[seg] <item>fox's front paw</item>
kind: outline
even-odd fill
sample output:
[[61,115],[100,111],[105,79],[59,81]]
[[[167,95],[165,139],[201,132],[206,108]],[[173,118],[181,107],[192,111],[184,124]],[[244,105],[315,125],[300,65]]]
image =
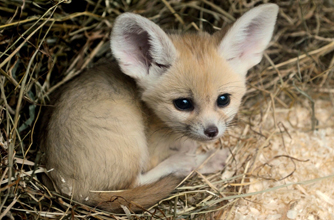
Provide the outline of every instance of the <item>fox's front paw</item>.
[[180,153],[175,155],[174,155],[168,159],[169,162],[172,167],[173,167],[174,173],[177,176],[184,177],[190,174],[197,166],[196,161],[196,156],[198,155],[191,153]]
[[181,153],[174,155],[168,159],[168,163],[173,167],[174,173],[177,176],[186,176],[195,169],[199,167],[198,172],[205,174],[214,173],[224,169],[226,160],[229,155],[229,150],[225,148],[217,151],[216,150],[212,150],[204,154],[200,154],[198,155],[190,153]]
[[[216,172],[224,169],[226,160],[229,155],[229,150],[226,148],[219,150],[216,153],[216,150],[213,150],[206,153],[206,158],[210,157],[212,154],[212,156],[206,163],[202,165],[198,171],[203,174],[215,173]],[[202,161],[204,162],[206,159]]]

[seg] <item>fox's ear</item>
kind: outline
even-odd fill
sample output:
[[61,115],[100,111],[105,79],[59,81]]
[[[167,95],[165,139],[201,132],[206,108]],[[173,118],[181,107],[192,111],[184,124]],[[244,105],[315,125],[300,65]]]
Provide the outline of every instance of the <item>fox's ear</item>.
[[171,66],[176,57],[176,50],[173,44],[167,35],[159,26],[142,16],[130,13],[124,13],[116,19],[111,36],[111,48],[114,56],[117,60],[122,71],[126,74],[136,79],[141,84],[145,83],[158,77],[165,72],[167,68]]
[[264,50],[265,50],[271,40],[278,11],[278,6],[275,4],[266,4],[253,8],[236,21],[219,44],[219,53],[230,63],[232,68],[238,73],[245,76],[249,69],[260,62],[262,58]]

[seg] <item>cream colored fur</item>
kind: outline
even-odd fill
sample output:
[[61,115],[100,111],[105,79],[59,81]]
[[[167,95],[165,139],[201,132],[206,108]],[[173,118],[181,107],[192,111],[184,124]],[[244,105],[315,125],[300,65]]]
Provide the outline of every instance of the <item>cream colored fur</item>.
[[[120,205],[125,205],[136,211],[141,209],[136,204],[147,208],[169,194],[182,178],[204,162],[214,151],[199,155],[195,153],[199,142],[212,143],[222,136],[237,112],[242,98],[245,92],[245,71],[259,62],[272,34],[278,7],[272,3],[252,9],[236,22],[223,39],[222,34],[210,35],[206,33],[175,35],[168,35],[155,24],[147,19],[127,12],[116,19],[112,34],[111,47],[118,64],[113,63],[97,66],[85,72],[62,88],[55,96],[53,107],[48,109],[42,123],[41,143],[46,155],[46,167],[50,170],[49,175],[61,193],[81,202],[111,211],[121,211]],[[228,154],[227,150],[221,149],[198,172],[211,173],[223,169],[225,160]],[[177,109],[173,101],[184,97],[192,101],[193,110],[187,111]],[[229,94],[230,103],[223,107],[217,106],[217,98],[223,94]],[[217,128],[217,133],[208,135],[207,130],[211,127]],[[96,191],[120,190],[127,189],[121,192],[96,192]]]

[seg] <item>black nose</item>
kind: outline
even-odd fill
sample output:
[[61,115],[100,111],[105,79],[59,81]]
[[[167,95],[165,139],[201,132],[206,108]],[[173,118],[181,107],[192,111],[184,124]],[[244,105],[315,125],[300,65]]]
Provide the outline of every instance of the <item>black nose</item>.
[[204,130],[204,134],[208,137],[212,138],[216,136],[217,136],[218,132],[218,128],[215,126],[210,126]]

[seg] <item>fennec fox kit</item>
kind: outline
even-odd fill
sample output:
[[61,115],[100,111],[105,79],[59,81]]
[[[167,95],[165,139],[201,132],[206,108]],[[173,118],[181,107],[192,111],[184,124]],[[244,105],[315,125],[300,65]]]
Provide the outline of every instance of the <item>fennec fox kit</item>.
[[[46,155],[46,166],[49,171],[49,175],[60,192],[80,202],[111,211],[121,211],[120,206],[124,205],[135,211],[141,210],[135,204],[146,208],[168,195],[180,181],[184,177],[201,164],[211,155],[211,151],[204,154],[194,154],[199,142],[213,142],[222,137],[229,124],[237,112],[242,98],[245,92],[245,76],[248,69],[259,63],[272,35],[278,10],[276,4],[265,4],[250,10],[237,20],[227,33],[218,32],[212,36],[207,33],[167,34],[158,26],[149,20],[138,15],[126,12],[116,19],[111,36],[111,49],[117,62],[95,67],[85,72],[64,86],[56,97],[52,107],[48,109],[42,123],[41,143]],[[220,149],[198,172],[211,173],[222,169],[228,152]]]

